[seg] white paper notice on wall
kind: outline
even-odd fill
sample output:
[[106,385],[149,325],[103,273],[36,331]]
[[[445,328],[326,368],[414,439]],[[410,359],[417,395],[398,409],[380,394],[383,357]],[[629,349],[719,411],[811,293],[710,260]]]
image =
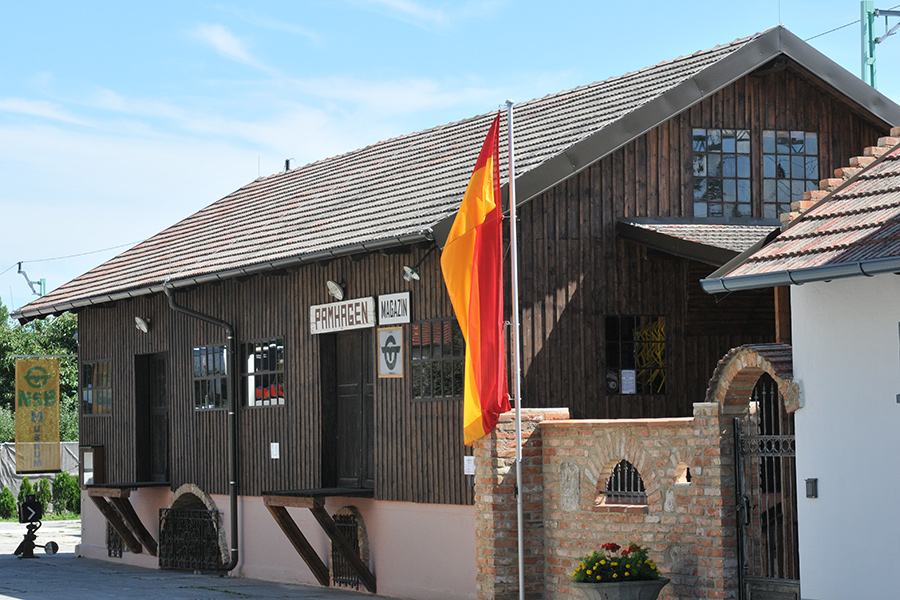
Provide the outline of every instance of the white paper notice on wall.
[[270,459],[280,459],[280,447],[278,442],[270,442]]
[[636,370],[623,370],[621,372],[621,394],[636,394]]
[[464,475],[475,475],[475,463],[474,456],[464,456]]

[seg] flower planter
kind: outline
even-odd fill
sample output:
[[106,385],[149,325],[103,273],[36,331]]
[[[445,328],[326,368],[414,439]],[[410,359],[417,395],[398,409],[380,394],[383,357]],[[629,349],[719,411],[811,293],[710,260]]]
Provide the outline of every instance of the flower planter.
[[666,577],[654,580],[613,582],[605,583],[570,583],[573,587],[579,590],[586,600],[656,600],[664,586],[670,582]]

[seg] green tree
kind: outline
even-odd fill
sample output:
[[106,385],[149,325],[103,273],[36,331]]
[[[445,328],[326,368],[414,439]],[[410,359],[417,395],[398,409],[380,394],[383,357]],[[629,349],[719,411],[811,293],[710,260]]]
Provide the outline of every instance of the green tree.
[[[9,432],[9,417],[15,411],[15,355],[77,355],[77,317],[73,314],[66,313],[61,316],[32,321],[23,325],[9,320],[7,308],[0,301],[0,413],[6,413],[0,416],[0,442],[14,441],[14,431]],[[77,441],[77,361],[73,358],[63,358],[60,362],[60,432],[62,441]]]
[[10,489],[4,486],[0,495],[0,519],[10,519],[16,516],[17,512],[17,508],[16,497]]
[[32,485],[28,477],[24,477],[20,486],[18,497],[18,501],[20,504],[25,501],[26,497],[34,494],[34,490]]
[[48,514],[48,509],[51,499],[51,489],[50,480],[46,478],[39,479],[34,487],[34,491],[36,498],[41,505],[43,515]]

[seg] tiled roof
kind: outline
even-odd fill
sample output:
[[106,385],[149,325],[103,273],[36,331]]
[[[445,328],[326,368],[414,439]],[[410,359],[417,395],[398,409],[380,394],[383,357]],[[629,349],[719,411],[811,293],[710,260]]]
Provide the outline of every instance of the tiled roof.
[[[726,274],[719,277],[728,289],[730,281],[759,281],[762,285],[775,276],[786,278],[784,283],[820,280],[843,276],[871,274],[878,265],[885,265],[888,272],[893,272],[892,262],[900,258],[900,146],[896,146],[876,162],[804,214],[770,243],[747,258]],[[873,265],[873,269],[867,269],[865,265]]]
[[708,246],[731,251],[736,254],[745,251],[762,238],[776,229],[778,225],[768,224],[695,223],[667,223],[662,221],[654,223],[631,222],[632,225],[667,236]]
[[[457,209],[488,126],[495,113],[488,114],[388,140],[361,149],[256,180],[162,232],[20,309],[13,317],[31,319],[83,306],[161,291],[164,281],[179,286],[315,261],[324,258],[433,239],[438,225],[444,226]],[[884,98],[849,76],[788,31],[780,28],[610,79],[519,104],[515,108],[517,193],[519,203],[531,198],[722,87],[785,52],[814,71],[832,70],[830,81],[876,113],[885,106]],[[505,147],[506,122],[501,118],[501,147]],[[507,180],[505,160],[501,160],[501,180]],[[890,111],[898,108],[888,101]]]

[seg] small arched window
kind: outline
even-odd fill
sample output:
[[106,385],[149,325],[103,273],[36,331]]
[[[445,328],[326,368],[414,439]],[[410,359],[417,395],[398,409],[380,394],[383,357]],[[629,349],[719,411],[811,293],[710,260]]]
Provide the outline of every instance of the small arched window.
[[643,481],[637,469],[627,460],[622,460],[615,467],[606,483],[606,504],[647,505],[647,497]]

